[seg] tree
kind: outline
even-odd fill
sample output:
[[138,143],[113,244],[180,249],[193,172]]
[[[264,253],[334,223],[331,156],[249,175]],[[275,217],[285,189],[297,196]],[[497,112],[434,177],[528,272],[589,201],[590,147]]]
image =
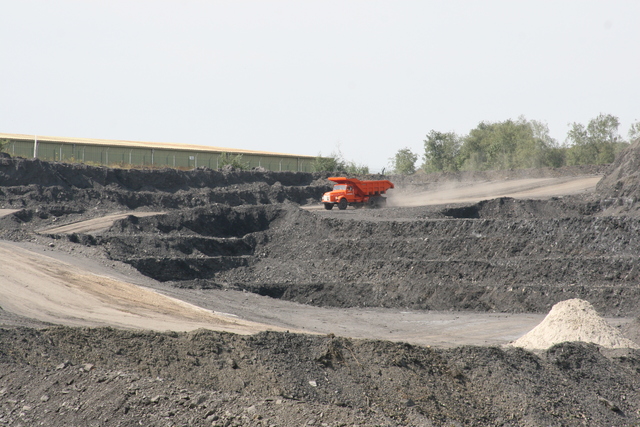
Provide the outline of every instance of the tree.
[[474,129],[473,128],[465,139],[460,152],[462,169],[471,170],[488,170],[531,167],[531,155],[535,149],[535,141],[533,137],[533,128],[524,120],[514,121],[510,119],[503,122],[492,123],[482,122]]
[[565,163],[565,151],[554,138],[551,137],[549,133],[549,129],[547,124],[536,120],[532,120],[528,123],[531,127],[536,146],[535,149],[535,156],[533,160],[534,167],[562,167]]
[[415,173],[415,163],[419,157],[408,148],[404,148],[399,150],[396,154],[394,158],[390,159],[391,165],[392,170],[397,174],[409,175]]
[[5,148],[9,141],[5,139],[0,139],[0,152],[2,152]]
[[444,133],[431,130],[424,141],[424,147],[425,151],[423,168],[425,172],[456,171],[459,169],[458,160],[459,153],[462,142],[459,136],[452,132]]
[[516,121],[510,119],[497,123],[482,122],[464,138],[460,149],[458,163],[461,169],[468,170],[494,170],[518,168],[529,168],[550,166],[557,167],[562,166],[564,161],[563,151],[555,140],[550,137],[548,127],[545,123],[537,121],[529,121],[521,115]]
[[619,121],[617,117],[607,114],[601,114],[589,121],[586,127],[583,125],[575,122],[570,125],[570,129],[567,136],[567,141],[570,146],[567,152],[567,164],[572,165],[595,164],[605,164],[613,162],[615,158],[615,154],[628,144],[618,134]]

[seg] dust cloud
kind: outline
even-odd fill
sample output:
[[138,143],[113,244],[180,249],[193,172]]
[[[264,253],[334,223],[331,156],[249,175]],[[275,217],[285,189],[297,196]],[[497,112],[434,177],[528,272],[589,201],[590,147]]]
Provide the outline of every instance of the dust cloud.
[[530,178],[498,181],[462,182],[453,181],[434,184],[433,189],[416,191],[409,186],[398,186],[394,192],[389,192],[388,205],[395,207],[411,207],[458,203],[474,203],[482,200],[501,197],[524,198],[546,198],[561,195],[577,194],[592,191],[602,176],[591,176],[560,177],[548,178]]

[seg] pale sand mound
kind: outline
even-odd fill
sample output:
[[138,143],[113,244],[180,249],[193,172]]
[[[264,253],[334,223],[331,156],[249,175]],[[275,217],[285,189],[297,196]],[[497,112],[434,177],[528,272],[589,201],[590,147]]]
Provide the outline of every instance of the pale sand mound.
[[558,343],[578,341],[593,343],[606,348],[640,348],[637,344],[621,336],[620,332],[609,324],[601,317],[597,313],[589,302],[578,299],[572,299],[556,303],[542,322],[531,331],[509,345],[531,350],[540,349],[547,349]]

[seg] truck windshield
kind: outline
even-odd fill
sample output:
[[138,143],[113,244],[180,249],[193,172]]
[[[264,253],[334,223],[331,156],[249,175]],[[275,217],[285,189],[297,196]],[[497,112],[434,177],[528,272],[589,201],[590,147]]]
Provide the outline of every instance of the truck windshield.
[[342,184],[337,184],[339,185],[335,185],[333,189],[335,191],[342,190],[346,190],[346,185]]

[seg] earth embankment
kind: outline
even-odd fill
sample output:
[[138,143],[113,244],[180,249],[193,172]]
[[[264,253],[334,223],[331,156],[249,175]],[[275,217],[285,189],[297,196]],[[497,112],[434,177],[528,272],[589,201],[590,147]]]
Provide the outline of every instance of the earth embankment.
[[109,258],[130,264],[149,277],[181,287],[249,290],[267,296],[322,306],[351,307],[392,307],[439,310],[466,310],[543,313],[560,300],[578,297],[590,300],[605,315],[637,315],[639,295],[637,259],[640,222],[633,216],[600,216],[600,204],[579,202],[569,206],[567,201],[525,201],[503,198],[469,206],[414,210],[415,219],[394,218],[395,210],[390,207],[381,217],[369,218],[367,211],[352,211],[349,216],[331,212],[301,210],[295,206],[259,206],[199,208],[145,218],[131,217],[120,220],[99,236],[93,237]]
[[592,425],[635,425],[638,420],[637,368],[640,364],[636,354],[623,353],[606,355],[595,345],[564,343],[537,355],[523,350],[465,346],[443,350],[386,342],[268,332],[246,337],[209,331],[196,331],[186,334],[118,331],[113,329],[56,328],[41,330],[15,329],[0,333],[0,401],[0,420],[9,425],[139,425],[246,426],[273,425],[361,426],[538,425],[565,426]]

